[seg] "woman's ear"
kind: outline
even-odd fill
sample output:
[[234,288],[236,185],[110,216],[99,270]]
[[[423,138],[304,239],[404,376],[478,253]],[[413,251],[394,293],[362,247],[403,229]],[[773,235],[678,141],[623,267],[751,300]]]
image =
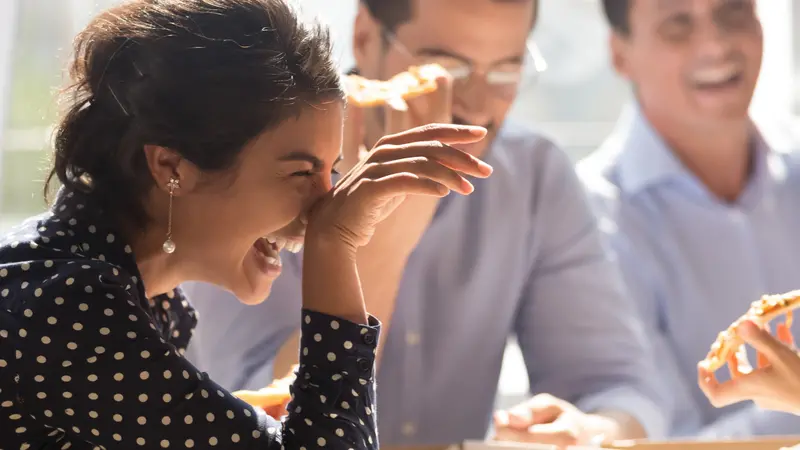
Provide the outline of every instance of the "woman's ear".
[[170,181],[174,179],[178,181],[178,186],[173,193],[177,196],[190,191],[197,185],[200,174],[196,166],[171,149],[162,146],[150,145],[145,145],[144,151],[150,173],[156,184],[157,188],[165,192],[169,193],[170,189]]

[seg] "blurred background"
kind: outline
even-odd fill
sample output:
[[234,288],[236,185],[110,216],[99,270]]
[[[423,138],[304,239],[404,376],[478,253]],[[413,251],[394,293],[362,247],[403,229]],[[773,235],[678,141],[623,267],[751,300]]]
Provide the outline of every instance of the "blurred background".
[[[65,80],[64,69],[70,56],[71,39],[97,11],[112,5],[119,0],[0,0],[0,231],[24,217],[44,210],[42,187],[49,155],[51,130],[58,113],[54,95]],[[533,37],[548,66],[535,85],[524,87],[513,113],[514,118],[540,130],[558,143],[576,160],[594,150],[610,131],[629,94],[626,85],[614,75],[609,64],[606,41],[608,31],[598,4],[592,0],[541,0],[541,12]],[[760,0],[759,7],[765,31],[765,55],[763,71],[753,107],[754,115],[769,118],[794,118],[800,111],[800,92],[793,81],[800,72],[800,25],[800,3],[789,0]],[[319,18],[331,26],[337,42],[337,54],[343,71],[352,66],[350,47],[351,22],[358,0],[297,0],[306,16]],[[500,403],[511,402],[527,392],[527,378],[521,361],[512,342],[501,379]]]

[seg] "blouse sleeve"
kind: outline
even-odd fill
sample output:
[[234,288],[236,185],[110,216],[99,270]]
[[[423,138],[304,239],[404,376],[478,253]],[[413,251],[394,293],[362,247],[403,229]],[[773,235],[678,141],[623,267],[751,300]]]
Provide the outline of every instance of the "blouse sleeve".
[[292,389],[293,397],[287,417],[280,423],[231,395],[190,364],[161,335],[129,288],[99,281],[96,272],[94,278],[62,277],[50,284],[54,296],[37,289],[40,299],[24,314],[28,319],[20,361],[19,398],[27,412],[53,429],[60,429],[69,436],[108,448],[145,448],[342,449],[378,449],[374,412],[374,354],[380,326],[373,317],[368,327],[310,311],[303,311],[303,333],[299,372]]

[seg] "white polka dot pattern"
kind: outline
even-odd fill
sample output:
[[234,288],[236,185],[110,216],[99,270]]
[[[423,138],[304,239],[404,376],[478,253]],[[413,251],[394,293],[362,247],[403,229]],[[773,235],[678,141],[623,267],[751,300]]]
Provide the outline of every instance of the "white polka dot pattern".
[[303,311],[303,350],[289,414],[281,423],[230,395],[182,357],[197,319],[180,290],[148,301],[130,248],[116,232],[90,217],[79,196],[62,190],[53,212],[28,220],[0,241],[0,345],[0,432],[4,448],[147,448],[338,449],[369,450],[378,448],[374,407],[374,351],[380,326],[373,317],[368,327],[310,311]]

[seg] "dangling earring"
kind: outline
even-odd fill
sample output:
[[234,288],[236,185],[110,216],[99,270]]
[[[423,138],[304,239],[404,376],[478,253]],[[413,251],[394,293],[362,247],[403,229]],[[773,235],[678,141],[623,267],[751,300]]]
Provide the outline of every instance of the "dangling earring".
[[168,184],[169,192],[168,222],[167,237],[162,246],[163,251],[168,254],[172,254],[176,250],[176,246],[172,238],[172,226],[173,204],[174,191],[179,187],[179,180],[176,178],[171,178]]

